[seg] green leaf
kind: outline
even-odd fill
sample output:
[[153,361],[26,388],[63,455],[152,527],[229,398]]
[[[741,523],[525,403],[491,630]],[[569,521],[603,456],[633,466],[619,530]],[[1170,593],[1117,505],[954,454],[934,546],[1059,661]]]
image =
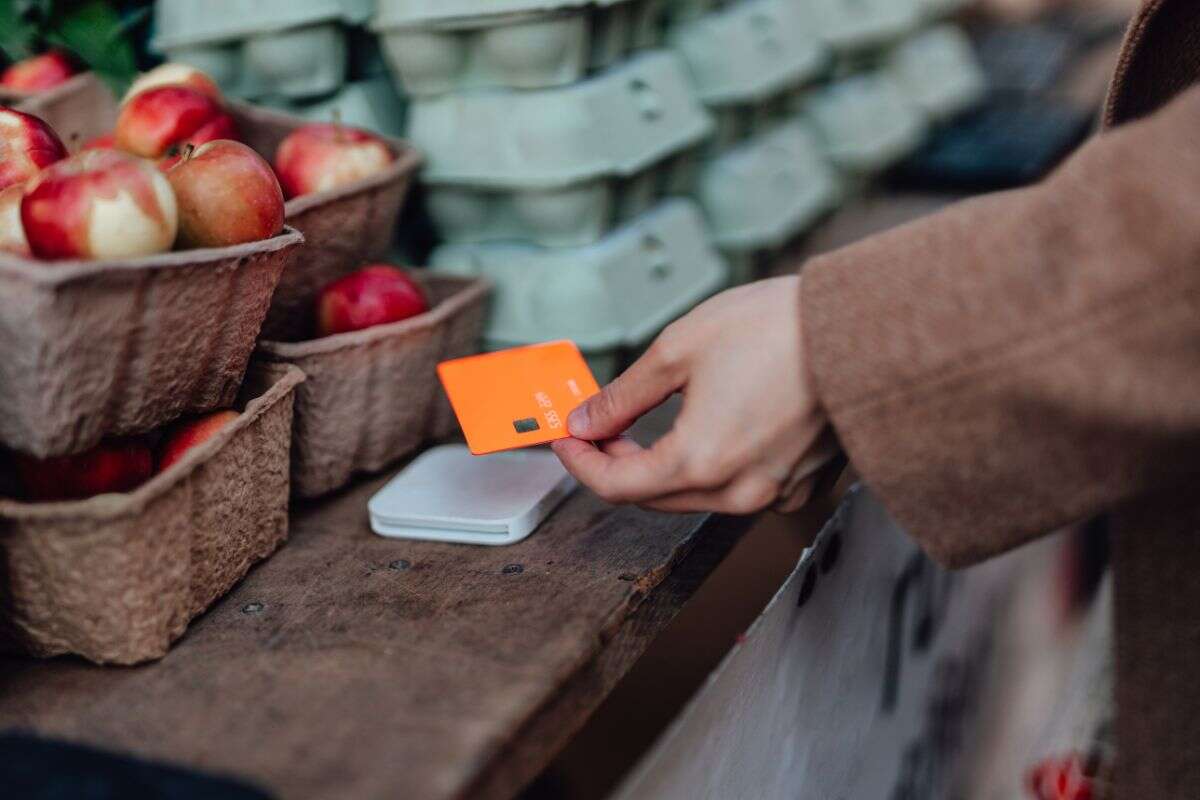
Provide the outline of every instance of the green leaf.
[[138,72],[134,48],[127,35],[130,25],[110,4],[101,0],[83,0],[55,13],[44,34],[46,42],[72,53],[117,90],[123,90]]

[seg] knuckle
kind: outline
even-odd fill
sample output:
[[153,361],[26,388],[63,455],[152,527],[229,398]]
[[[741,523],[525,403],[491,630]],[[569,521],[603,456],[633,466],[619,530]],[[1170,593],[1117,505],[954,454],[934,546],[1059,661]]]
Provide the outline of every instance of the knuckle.
[[693,488],[710,488],[720,484],[725,476],[722,471],[720,461],[716,453],[706,447],[695,450],[684,459],[682,466],[682,474],[686,483]]
[[683,340],[676,326],[677,322],[669,326],[656,338],[647,351],[651,364],[657,369],[671,372],[675,371],[681,367],[685,359]]
[[593,487],[593,491],[605,502],[614,505],[621,505],[628,502],[628,498],[625,493],[610,485],[601,485]]

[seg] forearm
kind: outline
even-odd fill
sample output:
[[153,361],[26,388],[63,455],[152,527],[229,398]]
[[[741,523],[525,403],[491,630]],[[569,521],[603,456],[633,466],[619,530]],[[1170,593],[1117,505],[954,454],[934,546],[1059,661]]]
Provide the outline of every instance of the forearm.
[[1194,90],[1152,119],[1096,138],[1047,182],[1034,188],[982,198],[815,260],[806,267],[802,293],[807,356],[818,393],[853,462],[897,517],[931,552],[950,563],[966,563],[1141,493],[1150,485],[1196,477],[1200,465],[1200,90]]

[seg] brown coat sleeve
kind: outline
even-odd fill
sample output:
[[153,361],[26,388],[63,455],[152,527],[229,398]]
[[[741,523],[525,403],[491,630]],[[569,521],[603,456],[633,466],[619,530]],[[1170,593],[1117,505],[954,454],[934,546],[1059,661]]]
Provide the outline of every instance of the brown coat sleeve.
[[968,564],[1159,486],[1200,479],[1200,88],[1192,89],[1152,117],[1096,137],[1044,183],[1032,188],[982,197],[811,261],[802,280],[804,335],[810,369],[818,392],[853,463],[894,515],[937,559],[952,565]]

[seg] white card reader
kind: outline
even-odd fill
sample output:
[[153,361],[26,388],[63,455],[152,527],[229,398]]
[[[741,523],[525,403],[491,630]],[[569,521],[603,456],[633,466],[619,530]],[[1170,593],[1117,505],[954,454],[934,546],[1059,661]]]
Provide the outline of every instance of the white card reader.
[[453,444],[434,447],[418,457],[383,487],[367,503],[373,532],[388,537],[493,545],[511,544],[526,538],[577,486],[552,452],[542,447],[478,456],[471,455],[465,445]]

